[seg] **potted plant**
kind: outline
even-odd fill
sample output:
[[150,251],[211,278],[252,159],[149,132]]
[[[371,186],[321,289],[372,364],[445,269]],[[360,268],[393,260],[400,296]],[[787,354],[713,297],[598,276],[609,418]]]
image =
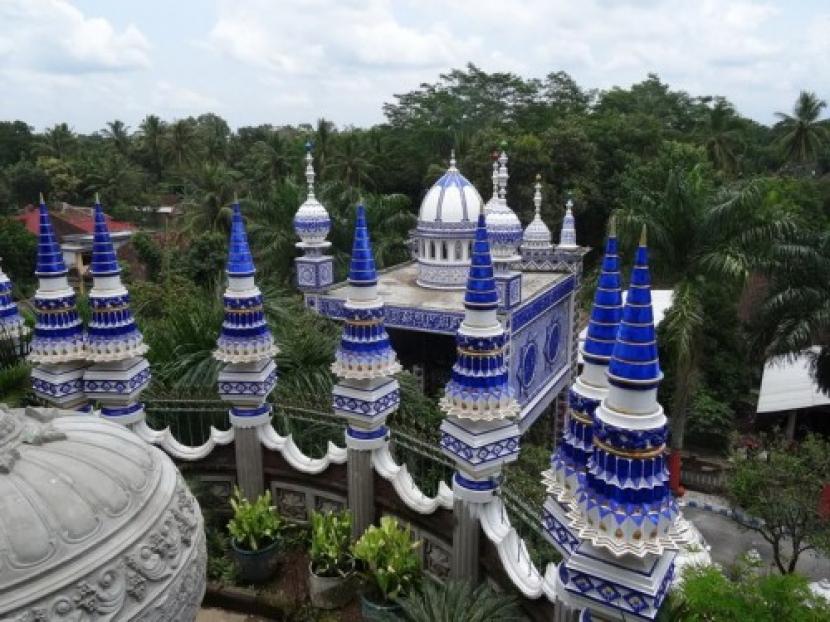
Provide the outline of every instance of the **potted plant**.
[[377,621],[388,619],[388,615],[399,612],[400,608],[395,599],[406,596],[419,581],[421,574],[421,561],[417,549],[421,542],[413,541],[409,528],[401,526],[394,518],[386,516],[381,519],[380,526],[370,526],[353,546],[352,550],[355,557],[361,564],[365,580],[365,590],[361,597],[363,618],[370,621]]
[[243,496],[237,487],[230,502],[233,509],[234,515],[227,525],[231,536],[231,544],[239,578],[246,583],[261,583],[267,581],[272,575],[276,567],[281,521],[275,507],[271,505],[271,493],[267,491],[252,502]]
[[351,585],[355,567],[355,562],[350,550],[350,542],[352,518],[348,511],[340,512],[311,512],[311,541],[308,585],[311,602],[314,607],[325,609],[332,609],[344,606],[352,598]]

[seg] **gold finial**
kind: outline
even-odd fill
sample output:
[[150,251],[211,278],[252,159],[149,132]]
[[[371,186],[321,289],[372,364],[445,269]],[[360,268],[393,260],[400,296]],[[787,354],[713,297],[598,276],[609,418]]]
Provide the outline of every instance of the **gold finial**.
[[99,194],[97,191],[95,194],[95,203],[96,205],[100,204],[100,201]]
[[612,238],[616,236],[616,220],[615,215],[612,214],[609,219],[608,224],[608,237]]
[[41,204],[45,204],[44,194],[41,192],[39,194],[39,203]]
[[643,224],[641,232],[640,240],[639,245],[642,246],[646,246],[647,242],[647,225]]

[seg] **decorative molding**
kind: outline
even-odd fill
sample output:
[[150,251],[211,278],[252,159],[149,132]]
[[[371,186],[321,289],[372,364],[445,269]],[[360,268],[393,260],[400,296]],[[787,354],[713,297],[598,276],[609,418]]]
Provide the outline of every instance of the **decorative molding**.
[[155,430],[149,427],[146,421],[142,420],[130,426],[133,431],[146,442],[156,445],[175,458],[186,461],[198,461],[209,455],[216,446],[230,444],[234,439],[234,428],[230,426],[229,430],[219,430],[211,425],[210,432],[210,438],[202,445],[195,447],[185,445],[177,441],[168,427],[161,430]]
[[269,422],[257,428],[258,437],[263,446],[270,450],[279,452],[291,467],[303,473],[310,474],[318,474],[324,471],[332,464],[345,464],[347,457],[347,450],[334,444],[329,440],[326,454],[321,458],[313,458],[306,456],[294,442],[291,435],[285,436],[280,436]]
[[431,514],[440,508],[452,510],[454,500],[452,491],[443,481],[439,483],[438,491],[435,497],[429,497],[424,494],[417,485],[410,474],[406,465],[398,465],[391,454],[388,443],[383,446],[372,451],[372,464],[376,472],[382,477],[391,483],[399,498],[411,509],[420,514]]

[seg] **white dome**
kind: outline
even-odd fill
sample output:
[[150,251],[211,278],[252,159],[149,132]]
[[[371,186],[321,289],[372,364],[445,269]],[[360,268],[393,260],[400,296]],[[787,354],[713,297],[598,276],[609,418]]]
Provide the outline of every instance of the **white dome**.
[[535,214],[533,219],[525,230],[522,239],[522,249],[548,250],[552,248],[552,233],[541,217],[541,204],[542,200],[541,191],[541,183],[537,175],[537,181],[535,185],[534,203],[535,209]]
[[476,220],[483,204],[482,198],[476,189],[456,168],[453,160],[450,167],[442,177],[437,181],[427,193],[421,204],[419,212],[419,224],[430,225],[436,223],[469,223],[469,228],[474,230]]
[[329,215],[326,209],[316,198],[313,194],[310,194],[306,201],[301,205],[296,214],[293,222],[296,233],[305,244],[320,244],[324,242],[331,228],[331,223]]
[[205,588],[206,553],[202,517],[198,506],[170,458],[122,426],[94,417],[50,409],[0,409],[0,545],[0,620],[148,620],[187,622],[195,619]]

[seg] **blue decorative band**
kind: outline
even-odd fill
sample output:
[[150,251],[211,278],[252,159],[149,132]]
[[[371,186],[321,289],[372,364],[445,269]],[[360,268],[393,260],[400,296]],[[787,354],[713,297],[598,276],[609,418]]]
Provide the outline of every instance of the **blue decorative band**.
[[230,407],[231,416],[239,417],[254,417],[269,413],[271,409],[270,403],[254,408]]
[[351,427],[352,426],[347,426],[346,433],[351,437],[357,440],[373,440],[383,438],[389,433],[388,427],[382,426],[374,430],[364,432]]
[[470,490],[479,491],[484,491],[495,490],[499,484],[494,478],[489,478],[485,480],[474,480],[468,479],[457,473],[455,473],[454,478],[455,482],[459,485]]

